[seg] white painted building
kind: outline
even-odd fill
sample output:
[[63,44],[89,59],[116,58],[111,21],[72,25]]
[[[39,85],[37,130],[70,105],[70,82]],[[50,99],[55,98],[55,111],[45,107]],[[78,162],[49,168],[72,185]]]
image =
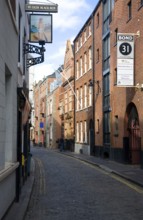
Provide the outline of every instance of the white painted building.
[[[21,117],[25,118],[24,117],[24,109],[18,110],[20,105],[17,105],[18,97],[17,91],[20,90],[20,93],[22,96],[24,84],[28,92],[28,74],[25,67],[25,63],[23,60],[23,41],[27,41],[27,33],[28,28],[27,24],[27,18],[25,15],[25,5],[26,1],[22,0],[0,0],[0,28],[1,32],[0,37],[0,99],[0,219],[3,217],[7,210],[15,199],[19,197],[19,192],[20,184],[22,185],[20,181],[20,170],[21,158],[17,158],[21,153],[21,151],[17,137],[20,135],[22,141],[23,137],[24,131],[20,128],[21,122],[18,121],[18,112],[21,111]],[[21,141],[21,148],[24,148],[24,143],[25,142]],[[24,94],[23,95],[24,101],[26,106],[26,98]]]

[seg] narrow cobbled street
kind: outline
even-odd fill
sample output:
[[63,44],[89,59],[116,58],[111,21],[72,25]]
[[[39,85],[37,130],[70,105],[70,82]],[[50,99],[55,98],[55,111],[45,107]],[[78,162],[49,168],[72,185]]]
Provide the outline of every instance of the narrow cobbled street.
[[87,220],[143,220],[143,196],[142,192],[138,192],[108,175],[104,172],[91,165],[73,158],[69,157],[64,154],[51,150],[47,150],[44,148],[34,147],[32,150],[33,158],[35,162],[35,180],[31,197],[26,215],[24,220],[80,220],[78,219]]

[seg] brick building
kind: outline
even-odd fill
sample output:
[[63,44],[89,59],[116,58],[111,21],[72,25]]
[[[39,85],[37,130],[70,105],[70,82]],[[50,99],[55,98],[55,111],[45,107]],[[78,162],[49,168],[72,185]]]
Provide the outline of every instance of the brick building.
[[94,112],[95,108],[94,103],[94,93],[95,89],[94,82],[94,70],[95,66],[94,65],[95,63],[93,59],[94,59],[94,33],[93,31],[95,27],[94,22],[95,11],[94,11],[84,25],[76,37],[74,41],[74,45],[75,67],[75,91],[76,95],[75,100],[75,136],[76,134],[75,143],[75,152],[82,152],[88,154],[94,154],[95,135],[94,132],[95,131],[94,126],[95,115]]
[[46,139],[46,121],[47,109],[46,107],[47,95],[50,91],[50,85],[55,79],[55,74],[52,74],[43,79],[43,81],[40,81],[33,87],[34,91],[33,90],[34,96],[34,100],[35,116],[34,131],[35,135],[34,133],[35,144],[45,145]]
[[[111,105],[111,122],[112,120],[111,129],[111,157],[117,160],[134,164],[141,164],[143,167],[143,156],[142,152],[143,140],[143,121],[142,123],[143,113],[142,109],[143,103],[143,98],[142,89],[137,89],[135,85],[142,84],[143,80],[142,72],[143,66],[142,58],[143,48],[143,35],[142,31],[143,11],[143,1],[125,1],[121,0],[119,1],[115,1],[114,6],[112,13],[112,20],[110,24],[110,34],[111,38],[110,42],[110,52],[111,50],[110,59],[110,83]],[[123,88],[116,85],[117,81],[116,77],[117,73],[117,33],[125,33],[132,34],[134,38],[134,83],[135,87],[127,87]]]
[[46,147],[49,148],[53,149],[58,148],[58,141],[61,137],[61,121],[58,110],[59,102],[59,95],[61,92],[61,86],[57,86],[57,85],[53,87],[47,96],[47,118],[46,135]]
[[72,46],[70,40],[67,40],[66,48],[65,53],[64,59],[63,72],[61,73],[62,77],[62,84],[61,93],[59,97],[59,113],[61,120],[61,136],[64,140],[66,149],[72,150],[73,152],[74,134],[74,61],[73,44]]
[[[143,16],[142,17],[143,1],[103,0],[105,1],[98,1],[98,3],[91,15],[79,32],[74,41],[75,71],[75,90],[76,94],[75,103],[75,133],[76,137],[75,144],[75,151],[91,154],[95,154],[97,156],[108,157],[117,161],[135,164],[142,164],[142,96],[142,74],[141,74],[143,62],[142,61],[142,36],[141,27]],[[118,71],[117,66],[117,33],[121,33],[132,34],[134,38],[134,86],[122,87],[117,86],[117,75]]]

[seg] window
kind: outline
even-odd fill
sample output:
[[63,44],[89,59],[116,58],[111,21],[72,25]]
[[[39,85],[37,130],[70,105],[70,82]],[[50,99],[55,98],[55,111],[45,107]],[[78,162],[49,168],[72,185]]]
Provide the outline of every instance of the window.
[[89,36],[90,36],[92,32],[91,29],[91,22],[89,25]]
[[118,28],[116,28],[115,31],[115,46],[117,44],[117,40],[118,32]]
[[109,78],[109,73],[105,75],[104,74],[103,82],[103,86],[104,90],[103,91],[103,104],[104,110],[108,110],[110,106],[110,88],[109,81],[110,83]]
[[85,84],[84,87],[84,106],[86,109],[87,105],[87,84]]
[[98,47],[96,54],[96,62],[99,62],[99,49]]
[[104,61],[103,65],[103,69],[105,70],[109,68],[110,54],[110,37],[108,34],[107,37],[104,39],[103,44],[103,63]]
[[80,48],[82,45],[82,34],[80,37]]
[[79,110],[79,90],[77,88],[76,93],[76,110]]
[[92,106],[92,98],[93,88],[91,86],[89,89],[89,106]]
[[87,121],[84,121],[84,141],[83,139],[84,143],[87,143]]
[[50,100],[50,108],[49,111],[50,109],[50,114],[52,114],[52,100]]
[[76,43],[76,51],[78,51],[78,40]]
[[76,61],[76,79],[80,78],[79,77],[79,63],[80,62]]
[[110,143],[110,112],[104,112],[103,122],[104,128],[104,143],[105,145],[109,145]]
[[91,69],[92,67],[92,59],[91,46],[89,49],[89,55],[88,53],[89,57],[89,62],[88,60],[89,64],[89,68],[87,69]]
[[98,29],[99,25],[99,13],[97,13],[97,26],[96,26]]
[[88,54],[84,53],[84,71],[86,74],[87,70],[87,55]]
[[72,103],[73,97],[71,89],[69,92],[69,111],[73,110],[72,109]]
[[76,141],[79,142],[79,123],[77,121],[76,126]]
[[99,134],[99,119],[97,119],[96,126],[96,133]]
[[111,14],[110,1],[111,0],[107,0],[103,2],[103,34],[105,34],[108,30],[109,32],[109,26]]
[[80,76],[82,76],[83,71],[82,58],[81,56],[80,58]]
[[87,39],[87,33],[85,32],[87,32],[85,28],[84,33],[84,43]]
[[119,131],[118,124],[118,115],[115,115],[114,124],[114,136],[118,136]]
[[68,96],[66,92],[64,99],[65,99],[65,114],[68,110]]
[[52,125],[51,123],[50,125],[50,137],[51,141],[53,138]]
[[80,142],[83,143],[83,124],[84,123],[80,122]]
[[80,47],[80,37],[78,40],[78,50]]
[[117,85],[117,68],[115,68],[114,71],[114,85]]
[[132,4],[131,0],[128,4],[128,20],[130,20],[132,16]]
[[81,86],[80,91],[80,109],[84,108],[83,107],[83,88]]

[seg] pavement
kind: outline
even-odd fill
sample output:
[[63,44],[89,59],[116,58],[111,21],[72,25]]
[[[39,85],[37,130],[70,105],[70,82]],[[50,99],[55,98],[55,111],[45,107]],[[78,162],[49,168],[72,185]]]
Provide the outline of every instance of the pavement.
[[[81,154],[77,154],[73,152],[66,151],[60,152],[59,150],[55,150],[55,152],[63,154],[66,156],[73,157],[80,160],[92,165],[93,165],[107,172],[118,176],[134,184],[143,188],[143,169],[141,169],[139,165],[133,165],[123,164],[107,159],[98,158],[98,157]],[[13,203],[7,214],[3,220],[11,220],[16,214],[16,220],[23,220],[28,206],[34,182],[34,176],[35,166],[33,158],[31,161],[31,170],[30,174],[22,188],[22,191],[20,197],[20,201],[17,203]]]

